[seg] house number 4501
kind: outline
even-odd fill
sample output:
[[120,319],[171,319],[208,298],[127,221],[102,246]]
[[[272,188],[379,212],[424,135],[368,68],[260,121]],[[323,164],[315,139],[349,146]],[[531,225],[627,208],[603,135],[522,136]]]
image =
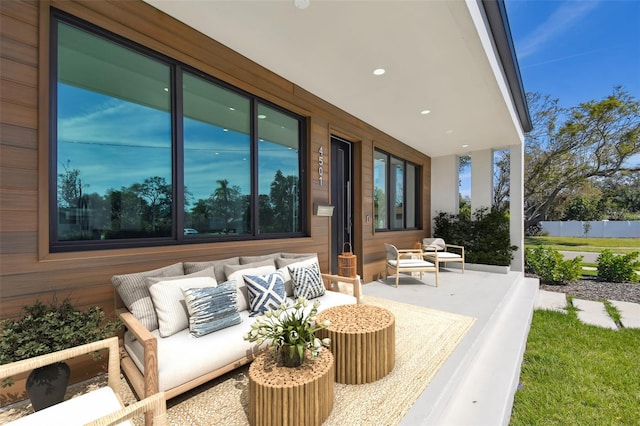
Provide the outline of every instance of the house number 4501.
[[324,162],[323,155],[323,148],[321,145],[318,152],[319,153],[318,160],[318,166],[319,182],[320,186],[323,186],[323,166]]

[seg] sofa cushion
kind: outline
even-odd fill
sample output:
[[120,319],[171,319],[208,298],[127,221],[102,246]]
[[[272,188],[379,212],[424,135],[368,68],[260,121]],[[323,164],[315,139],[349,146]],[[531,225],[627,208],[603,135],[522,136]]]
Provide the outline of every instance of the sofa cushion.
[[284,253],[280,253],[279,257],[284,258],[290,258],[299,259],[313,257],[317,257],[317,253],[292,253],[282,252]]
[[280,253],[275,253],[266,255],[250,256],[241,256],[240,259],[240,264],[249,264],[253,263],[266,261],[270,260],[274,261],[276,258],[280,257]]
[[127,308],[148,330],[152,331],[158,328],[158,321],[146,280],[147,277],[169,277],[173,276],[184,275],[183,263],[177,263],[172,265],[149,271],[127,274],[113,276],[111,280],[119,295]]
[[307,299],[313,299],[318,297],[324,295],[325,291],[324,283],[320,274],[319,264],[316,262],[305,266],[303,265],[299,266],[289,265],[288,268],[289,268],[294,286],[294,297],[303,297]]
[[[254,318],[249,318],[250,312],[246,310],[239,313],[242,320],[239,324],[196,338],[192,336],[188,328],[177,333],[168,338],[159,338],[158,329],[151,333],[157,337],[158,386],[160,391],[165,391],[176,387],[216,370],[232,364],[238,366],[238,361],[251,353],[255,354],[260,350],[255,342],[248,342],[243,339],[243,335],[250,332]],[[126,332],[124,340],[125,349],[140,371],[144,373],[144,352],[140,341],[136,339],[131,332]],[[261,348],[266,347],[266,342]]]
[[236,287],[234,282],[226,282],[216,287],[194,288],[183,289],[185,300],[189,313],[189,327],[191,335],[195,337],[200,337],[205,335],[240,323],[241,318],[237,311],[237,307],[236,303],[237,297]]
[[181,277],[159,278],[147,278],[149,285],[149,289],[158,319],[159,329],[161,337],[167,337],[189,326],[189,318],[187,308],[182,290],[187,288],[208,287],[214,287],[218,284],[213,276],[214,272],[213,266],[202,271]]
[[282,271],[276,271],[272,273],[258,276],[252,275],[243,275],[248,290],[250,310],[255,314],[277,309],[286,301],[286,295]]
[[[9,423],[12,426],[31,426],[54,425],[83,425],[120,410],[123,408],[120,401],[120,397],[115,393],[111,387],[105,386],[65,400],[61,402],[19,418]],[[125,420],[118,424],[118,426],[132,426],[131,421]]]
[[263,275],[277,271],[274,265],[267,262],[261,266],[251,266],[259,264],[263,262],[256,262],[258,263],[243,265],[239,265],[243,267],[236,270],[237,266],[229,265],[225,266],[225,270],[228,274],[227,277],[227,281],[231,281],[235,282],[238,296],[237,299],[237,307],[239,311],[249,310],[249,297],[247,288],[244,280],[243,275]]
[[214,267],[215,275],[217,282],[221,283],[226,281],[226,276],[224,270],[225,265],[240,265],[240,257],[234,257],[225,259],[212,261],[196,262],[183,262],[184,266],[184,273],[189,274],[205,269],[209,267]]
[[285,287],[287,296],[292,297],[294,294],[294,286],[288,266],[306,266],[310,265],[314,263],[318,263],[317,255],[313,254],[314,255],[298,258],[276,258],[276,264],[277,268],[282,271],[285,283]]
[[252,268],[256,268],[266,266],[275,266],[275,259],[268,258],[270,259],[265,259],[257,262],[235,265],[225,265],[224,268],[226,279],[229,280],[229,277],[234,273],[238,271],[247,269]]
[[[250,354],[255,354],[266,347],[267,341],[259,348],[255,342],[245,341],[242,336],[250,331],[255,318],[249,318],[250,312],[247,310],[239,312],[242,319],[241,323],[209,334],[196,339],[192,337],[188,329],[182,330],[169,338],[157,338],[158,364],[158,386],[160,391],[164,391],[174,388],[211,372],[225,367],[238,366],[238,361]],[[134,337],[132,333],[127,331],[124,337],[124,347],[139,370],[144,373],[144,351],[141,343]],[[321,296],[318,312],[322,311],[334,306],[357,303],[356,298],[347,294],[331,291],[326,291],[325,295]],[[151,335],[159,337],[159,333],[156,329]],[[311,302],[305,310],[312,309]]]

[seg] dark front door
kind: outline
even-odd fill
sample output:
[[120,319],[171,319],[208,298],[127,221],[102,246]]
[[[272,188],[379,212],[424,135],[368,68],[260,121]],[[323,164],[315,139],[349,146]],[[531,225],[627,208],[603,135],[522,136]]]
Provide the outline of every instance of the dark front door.
[[353,244],[353,185],[352,144],[342,139],[332,136],[331,141],[331,203],[334,207],[334,213],[331,220],[331,255],[332,273],[337,274],[338,257],[343,251],[344,244],[347,243]]

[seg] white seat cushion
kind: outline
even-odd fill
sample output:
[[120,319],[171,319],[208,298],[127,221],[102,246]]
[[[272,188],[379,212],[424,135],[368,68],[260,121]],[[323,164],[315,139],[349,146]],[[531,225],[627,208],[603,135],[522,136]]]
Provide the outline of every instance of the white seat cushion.
[[[461,259],[461,257],[459,254],[448,252],[438,252],[437,255],[438,259],[441,260],[457,259]],[[435,258],[435,254],[428,253],[425,255],[431,258]]]
[[[432,263],[427,261],[416,259],[401,259],[399,262],[399,268],[409,268],[432,267],[435,265]],[[389,260],[388,263],[394,267],[396,267],[398,261],[394,260]]]
[[[120,403],[118,398],[111,388],[107,386],[65,401],[16,420],[7,424],[14,426],[24,426],[28,425],[39,426],[45,425],[50,426],[80,426],[123,408]],[[131,426],[129,420],[118,424]]]

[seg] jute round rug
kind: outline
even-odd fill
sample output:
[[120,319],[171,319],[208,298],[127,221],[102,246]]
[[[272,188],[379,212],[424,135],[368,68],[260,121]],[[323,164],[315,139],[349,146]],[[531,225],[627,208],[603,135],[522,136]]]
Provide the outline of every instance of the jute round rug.
[[[389,375],[373,383],[356,385],[335,384],[335,398],[333,410],[324,425],[397,425],[408,411],[467,332],[475,322],[473,318],[367,296],[364,303],[386,308],[392,312],[396,319],[396,365]],[[248,425],[248,366],[244,366],[195,389],[168,401],[167,405],[169,422],[173,425]],[[135,398],[124,378],[121,393],[125,402],[134,402]],[[135,425],[143,425],[142,418],[133,420]]]

